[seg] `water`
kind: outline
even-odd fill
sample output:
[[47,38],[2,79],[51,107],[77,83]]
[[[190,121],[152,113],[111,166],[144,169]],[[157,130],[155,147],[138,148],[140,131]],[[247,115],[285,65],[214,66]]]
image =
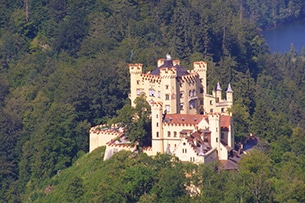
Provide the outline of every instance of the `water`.
[[300,22],[295,22],[275,29],[267,30],[262,33],[266,41],[269,46],[272,53],[278,52],[281,53],[289,52],[292,43],[296,51],[300,54],[302,50],[302,47],[305,47],[305,21],[298,21]]

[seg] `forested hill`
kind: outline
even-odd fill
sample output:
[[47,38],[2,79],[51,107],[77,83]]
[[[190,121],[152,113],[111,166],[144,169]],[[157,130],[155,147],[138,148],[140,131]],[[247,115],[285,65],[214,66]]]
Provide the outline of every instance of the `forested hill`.
[[[144,63],[144,70],[152,70],[156,65],[157,59],[164,57],[166,53],[171,53],[172,57],[180,60],[185,67],[190,67],[192,62],[196,60],[208,61],[208,88],[211,92],[218,81],[225,86],[230,81],[234,92],[234,123],[237,140],[241,140],[244,135],[250,132],[257,134],[268,143],[261,149],[279,165],[294,159],[298,169],[304,167],[304,147],[305,109],[304,56],[298,56],[293,49],[285,55],[271,54],[258,32],[259,28],[269,27],[304,18],[305,2],[298,0],[269,1],[251,0],[219,0],[213,1],[191,0],[51,0],[0,0],[0,141],[0,202],[25,202],[30,199],[32,191],[40,187],[43,182],[71,165],[84,152],[88,152],[88,131],[90,126],[105,122],[110,118],[116,115],[116,111],[128,102],[129,84],[128,63]],[[287,182],[280,182],[276,188],[291,188]],[[303,184],[300,173],[296,172],[292,178]]]

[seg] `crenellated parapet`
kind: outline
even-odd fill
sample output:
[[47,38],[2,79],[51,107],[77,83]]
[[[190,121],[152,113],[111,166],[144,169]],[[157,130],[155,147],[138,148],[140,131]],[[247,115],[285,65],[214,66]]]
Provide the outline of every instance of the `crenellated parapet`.
[[189,83],[194,83],[196,82],[199,75],[197,72],[193,72],[192,74],[188,75],[181,76],[180,81],[182,83],[186,82]]
[[143,64],[129,64],[129,69],[130,73],[137,74],[141,74],[142,72],[142,70]]
[[160,83],[161,81],[161,77],[157,75],[145,74],[141,74],[142,80],[148,81],[154,83]]
[[110,129],[106,128],[105,129],[105,125],[97,125],[99,126],[92,127],[89,132],[89,150],[90,152],[100,146],[106,146],[106,143],[110,142],[108,141],[110,140],[114,140],[119,138],[124,135],[124,133],[123,129],[111,128]]
[[176,68],[160,68],[160,75],[161,79],[176,78],[177,76],[177,72]]
[[195,61],[197,62],[193,62],[193,67],[196,72],[202,72],[207,71],[207,63],[202,61]]

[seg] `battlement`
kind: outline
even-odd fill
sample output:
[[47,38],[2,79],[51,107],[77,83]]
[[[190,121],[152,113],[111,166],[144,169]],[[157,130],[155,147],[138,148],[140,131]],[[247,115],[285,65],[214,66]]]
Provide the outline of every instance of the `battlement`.
[[142,73],[142,70],[143,64],[129,64],[128,67],[129,65],[129,69],[130,73]]
[[134,149],[135,147],[133,144],[129,143],[116,143],[111,141],[105,144],[107,145],[105,146],[110,147],[115,147],[125,149]]
[[195,61],[197,62],[193,62],[193,65],[194,69],[198,70],[196,71],[205,70],[206,72],[207,68],[207,63],[202,61]]
[[119,136],[123,134],[124,134],[123,129],[111,128],[110,129],[106,128],[105,129],[105,125],[99,125],[94,127],[93,126],[90,130],[90,133],[99,134],[107,136],[109,135],[114,136]]
[[157,102],[154,101],[150,102],[151,107],[162,107],[162,102]]
[[177,69],[175,68],[160,68],[160,75],[163,74],[175,74],[176,76],[177,72]]
[[189,75],[185,75],[180,78],[180,82],[188,82],[193,83],[191,82],[196,82],[196,78],[198,77],[198,73],[197,72],[193,72],[193,73]]
[[165,60],[165,58],[162,58],[158,60],[157,63],[157,67],[159,67],[163,65]]
[[143,80],[147,80],[151,82],[155,82],[160,83],[161,81],[161,80],[160,76],[156,75],[148,74],[141,74],[141,76]]
[[173,60],[173,66],[180,65],[180,60]]

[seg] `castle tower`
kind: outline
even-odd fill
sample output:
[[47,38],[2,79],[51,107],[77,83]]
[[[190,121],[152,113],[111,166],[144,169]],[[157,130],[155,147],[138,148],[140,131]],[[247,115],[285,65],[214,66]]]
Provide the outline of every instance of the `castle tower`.
[[[163,98],[163,109],[164,109],[169,113],[178,113],[179,108],[178,107],[179,102],[177,96],[177,90],[179,89],[177,79],[177,72],[176,68],[161,68],[160,70],[161,84],[161,98]],[[164,61],[169,64],[171,60],[169,61]]]
[[228,146],[234,149],[234,144],[235,140],[234,135],[234,130],[232,117],[230,117],[230,124],[228,134]]
[[220,116],[216,114],[211,114],[213,115],[209,115],[208,120],[209,118],[209,129],[211,132],[211,146],[215,148],[216,147],[219,152],[220,150],[220,144],[221,140],[220,133],[221,130],[220,125]]
[[229,102],[232,106],[233,104],[233,91],[230,84],[229,82],[226,93],[226,98],[227,102]]
[[143,89],[142,84],[141,76],[142,72],[142,68],[143,64],[129,64],[130,82],[130,88],[131,92],[129,96],[129,97],[131,101],[131,105],[134,106],[135,106],[134,101],[138,95],[139,97]]
[[202,90],[203,94],[207,94],[206,79],[207,63],[202,61],[198,61],[193,63],[193,67],[194,71],[198,73],[199,75],[199,76],[201,83],[203,89]]
[[222,100],[222,90],[220,86],[219,82],[217,83],[216,92],[216,99],[217,97],[216,101],[219,102]]
[[153,102],[149,105],[151,105],[152,119],[152,148],[154,153],[156,154],[157,152],[164,153],[164,147],[163,128],[162,124],[164,115],[163,114],[162,103]]

